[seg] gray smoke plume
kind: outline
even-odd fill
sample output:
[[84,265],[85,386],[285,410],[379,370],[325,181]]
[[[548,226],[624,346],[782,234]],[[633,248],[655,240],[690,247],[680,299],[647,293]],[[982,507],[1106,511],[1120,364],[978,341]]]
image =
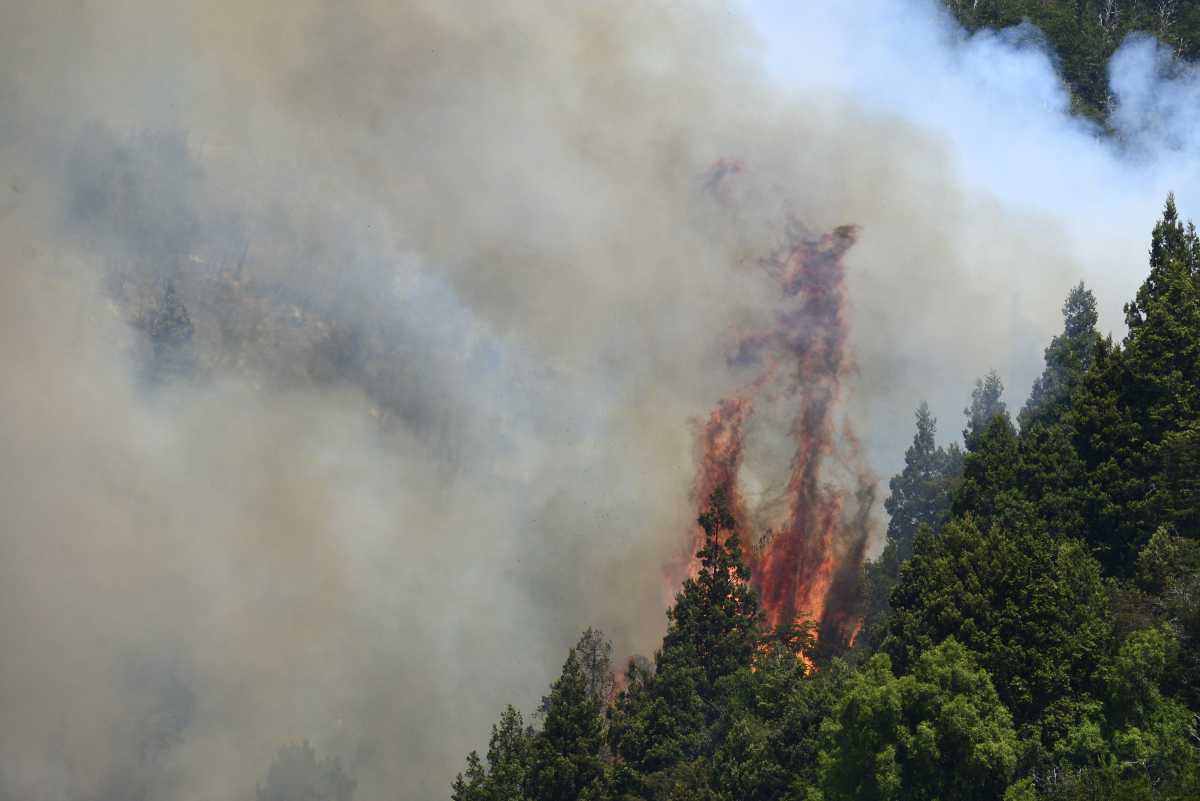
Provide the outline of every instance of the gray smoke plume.
[[[279,745],[309,739],[358,779],[357,799],[445,798],[450,777],[509,700],[530,711],[581,628],[596,624],[614,637],[618,654],[650,651],[664,624],[662,567],[688,531],[693,419],[746,378],[726,365],[727,348],[773,313],[772,281],[755,266],[796,219],[816,233],[847,222],[864,226],[849,259],[858,375],[848,409],[884,475],[900,456],[919,394],[947,409],[959,408],[974,376],[996,365],[1026,387],[1068,287],[1085,276],[1115,309],[1143,270],[1144,232],[1158,208],[1164,155],[1195,127],[1177,124],[1197,81],[1190,74],[1163,75],[1152,43],[1133,42],[1115,64],[1124,147],[1100,143],[1056,105],[1029,107],[1021,80],[1055,88],[1051,62],[1019,37],[967,40],[926,4],[814,5],[791,16],[802,77],[779,68],[780,41],[759,39],[764,13],[722,3],[379,1],[226,2],[48,0],[0,7],[0,445],[0,792],[19,799],[250,799]],[[1010,169],[971,170],[953,104],[966,120],[986,109],[1002,130],[1035,121],[1054,137],[1005,143],[1004,163],[1064,160],[1062,185],[1102,165],[1079,206],[1027,202]],[[962,88],[961,64],[982,47],[1018,65],[1005,90],[970,101],[947,89],[948,109],[908,102],[933,80]],[[918,68],[885,23],[898,8],[912,31],[939,31]],[[714,190],[705,183],[720,158],[742,158],[746,168]],[[755,480],[771,483],[771,445]],[[1151,192],[1119,194],[1148,174]]]

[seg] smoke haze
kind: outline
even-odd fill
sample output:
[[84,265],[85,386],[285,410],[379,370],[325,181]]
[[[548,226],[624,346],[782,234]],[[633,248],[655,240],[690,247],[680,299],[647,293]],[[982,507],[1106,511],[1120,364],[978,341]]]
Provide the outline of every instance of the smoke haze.
[[[1144,274],[1146,235],[1169,187],[1187,210],[1196,176],[1196,73],[1173,69],[1151,40],[1130,40],[1112,62],[1115,139],[1067,116],[1067,97],[1030,30],[967,38],[931,3],[808,4],[471,2],[460,0],[161,3],[48,0],[0,8],[0,487],[0,795],[20,799],[249,799],[279,744],[309,738],[359,779],[358,799],[444,799],[450,778],[508,700],[530,710],[584,626],[603,627],[620,653],[649,652],[662,632],[662,570],[690,529],[694,421],[751,375],[725,359],[741,332],[761,328],[776,310],[778,289],[757,265],[797,219],[815,234],[854,222],[863,236],[846,256],[853,374],[846,408],[878,474],[891,473],[911,436],[911,408],[927,396],[951,436],[975,375],[1000,368],[1014,409],[1034,377],[1067,289],[1082,278],[1096,289],[1108,329]],[[169,291],[186,308],[192,334],[172,372],[147,334]],[[767,486],[787,467],[770,430],[752,432],[747,467]],[[745,169],[714,191],[705,180],[720,158],[744,159]]]

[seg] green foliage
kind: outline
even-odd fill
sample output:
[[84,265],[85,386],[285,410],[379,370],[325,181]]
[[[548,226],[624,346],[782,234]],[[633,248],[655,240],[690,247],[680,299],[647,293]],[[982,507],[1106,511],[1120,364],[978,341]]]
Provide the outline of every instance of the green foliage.
[[1017,481],[1020,465],[1018,436],[1007,414],[998,414],[974,437],[973,444],[965,459],[962,482],[954,496],[952,508],[955,515],[973,514],[983,521],[991,521],[1004,512],[1009,523],[1015,513],[1014,506],[1018,504]]
[[912,444],[905,453],[905,468],[889,482],[890,494],[884,505],[889,517],[885,548],[879,560],[865,566],[866,605],[867,611],[858,642],[869,648],[877,645],[883,634],[882,627],[889,609],[888,598],[898,579],[901,565],[911,556],[913,543],[919,530],[925,526],[936,533],[950,515],[951,499],[962,474],[964,455],[955,443],[947,449],[936,445],[936,421],[924,401],[916,410],[916,430]]
[[707,746],[707,709],[696,688],[701,670],[688,655],[676,655],[664,661],[660,670],[654,675],[641,665],[631,662],[626,675],[627,687],[619,694],[609,718],[609,737],[612,750],[624,763],[640,774],[651,774],[665,770],[704,751]]
[[697,576],[687,580],[667,613],[669,624],[659,661],[660,674],[675,659],[699,666],[697,690],[706,702],[713,699],[718,680],[749,664],[759,637],[761,621],[757,598],[749,584],[750,573],[743,560],[734,521],[724,489],[717,489],[710,500],[709,507],[697,520],[705,532],[705,542],[697,554],[702,566]]
[[890,495],[885,502],[885,508],[889,515],[886,544],[894,550],[891,558],[897,563],[907,560],[911,554],[913,541],[922,525],[936,532],[949,516],[952,489],[961,469],[961,453],[955,444],[948,450],[936,445],[936,420],[932,415],[927,404],[923,402],[916,409],[916,431],[912,444],[906,452],[904,469],[889,482]]
[[531,744],[525,794],[532,801],[577,801],[586,790],[594,792],[602,774],[601,752],[602,738],[601,704],[589,687],[588,676],[583,669],[576,651],[571,649],[559,678],[553,685],[542,731],[535,736]]
[[[694,771],[685,766],[699,758],[711,756],[715,746],[713,728],[719,723],[723,680],[750,665],[761,633],[761,616],[744,561],[725,492],[717,490],[699,521],[705,532],[705,543],[697,553],[701,566],[697,576],[687,580],[668,613],[669,626],[652,675],[639,665],[631,664],[627,673],[627,688],[619,695],[610,715],[609,736],[612,750],[623,762],[643,776],[642,790],[663,798],[667,787],[678,789],[681,770],[694,778]],[[700,792],[690,778],[687,793]]]
[[486,789],[487,775],[477,752],[473,751],[468,754],[466,768],[464,772],[458,774],[452,785],[451,794],[452,801],[489,801]]
[[963,432],[964,440],[967,449],[970,453],[976,450],[984,433],[998,416],[1007,418],[1007,408],[1002,396],[1004,387],[996,371],[992,370],[985,377],[977,379],[970,405],[962,411],[967,418],[967,425]]
[[824,744],[820,758],[822,783],[827,801],[851,801],[868,798],[884,801],[981,801],[1001,799],[1014,774],[1018,756],[1018,743],[1009,712],[1000,701],[988,673],[977,665],[969,651],[953,639],[948,639],[919,657],[909,675],[895,676],[887,655],[876,655],[848,683],[839,704],[823,728]]
[[1039,421],[1022,430],[1018,446],[1019,458],[1014,489],[1032,506],[1034,517],[1049,533],[1060,537],[1083,538],[1087,535],[1086,516],[1088,499],[1086,466],[1074,446],[1074,433],[1070,426],[1060,422],[1046,423]]
[[452,801],[524,801],[531,756],[531,737],[518,710],[509,704],[502,714],[498,724],[493,725],[487,753],[486,769],[476,752],[469,753],[465,772],[458,775],[452,788]]
[[1069,407],[1072,394],[1094,362],[1095,352],[1101,339],[1095,327],[1098,320],[1095,295],[1081,283],[1071,290],[1063,306],[1064,328],[1063,333],[1055,337],[1044,353],[1045,369],[1033,385],[1029,398],[1018,416],[1023,431],[1035,424],[1051,425],[1061,419]]
[[1159,527],[1139,554],[1137,562],[1136,579],[1139,588],[1148,595],[1158,618],[1166,622],[1179,642],[1178,658],[1174,669],[1166,676],[1169,688],[1193,709],[1200,709],[1200,540],[1171,536],[1166,527]]
[[966,415],[965,452],[937,447],[935,422],[924,403],[916,412],[916,432],[885,507],[891,516],[883,558],[864,569],[869,612],[859,646],[811,670],[796,655],[814,646],[808,623],[765,632],[725,495],[716,492],[699,521],[705,532],[698,575],[685,583],[668,614],[668,630],[654,661],[630,659],[623,688],[611,701],[610,646],[599,632],[586,631],[544,703],[545,730],[533,734],[510,707],[493,730],[485,764],[474,752],[453,787],[453,801],[532,801],[570,799],[729,801],[837,801],[841,799],[1059,801],[1179,801],[1200,798],[1200,331],[1200,240],[1169,199],[1152,235],[1149,276],[1126,311],[1130,332],[1119,346],[1096,335],[1095,297],[1079,284],[1063,306],[1064,328],[1045,350],[1046,365],[1014,427],[995,371],[977,382]]
[[1196,463],[1197,428],[1200,424],[1200,257],[1200,243],[1192,226],[1181,223],[1172,197],[1168,197],[1162,218],[1154,228],[1150,252],[1150,274],[1125,312],[1130,330],[1121,349],[1102,344],[1073,404],[1069,419],[1075,430],[1076,448],[1089,473],[1085,527],[1090,544],[1109,572],[1126,577],[1132,573],[1138,551],[1160,524],[1182,528],[1174,533],[1196,535],[1196,476],[1189,471]]
[[518,801],[522,799],[530,763],[530,739],[519,711],[510,704],[502,714],[499,724],[493,726],[487,756],[489,769],[488,778],[488,801]]
[[1110,106],[1106,66],[1110,57],[1129,34],[1141,31],[1153,35],[1182,57],[1189,59],[1200,57],[1200,9],[1193,3],[1156,0],[945,0],[945,4],[969,30],[1007,28],[1029,20],[1044,34],[1062,77],[1071,91],[1074,110],[1097,120],[1103,119]]
[[914,553],[892,598],[893,615],[885,648],[901,671],[918,662],[920,655],[952,635],[975,654],[994,679],[997,690],[1017,721],[1031,736],[1038,735],[1053,702],[1064,698],[1085,696],[1092,686],[1096,667],[1111,641],[1106,594],[1097,565],[1077,543],[1055,541],[1032,527],[1009,532],[997,525],[982,532],[970,518],[948,523],[939,537],[919,536]]
[[821,745],[821,725],[834,709],[853,670],[844,660],[835,659],[819,671],[809,673],[793,653],[782,647],[768,650],[756,660],[754,670],[744,669],[730,679],[726,699],[726,729],[713,761],[713,784],[724,798],[771,801],[810,798],[819,783],[817,758]]

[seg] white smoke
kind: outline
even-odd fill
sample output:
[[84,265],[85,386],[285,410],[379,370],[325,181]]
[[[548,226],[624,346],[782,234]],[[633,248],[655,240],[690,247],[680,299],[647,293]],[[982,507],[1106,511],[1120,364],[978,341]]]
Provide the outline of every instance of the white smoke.
[[[1018,408],[1041,365],[1041,349],[1060,328],[1059,307],[1071,285],[1082,279],[1098,294],[1101,331],[1124,335],[1123,304],[1132,298],[1145,275],[1149,233],[1169,191],[1175,192],[1183,214],[1197,201],[1200,160],[1195,130],[1199,76],[1148,35],[1130,35],[1109,64],[1112,109],[1108,130],[1070,113],[1070,100],[1044,36],[1027,22],[1007,30],[968,35],[936,0],[875,0],[851,4],[820,2],[799,5],[771,0],[751,0],[746,5],[766,46],[765,60],[777,85],[800,96],[839,96],[865,111],[914,128],[939,146],[959,197],[941,201],[964,206],[964,218],[946,218],[941,225],[969,227],[957,235],[959,271],[951,278],[979,292],[963,320],[957,307],[968,290],[928,276],[941,273],[939,264],[922,264],[918,253],[895,274],[922,286],[926,304],[910,309],[915,335],[901,339],[900,352],[919,353],[921,363],[943,365],[931,383],[928,368],[917,365],[895,384],[887,403],[911,406],[926,396],[940,419],[942,438],[957,437],[968,383],[990,366],[1000,369],[1011,408]],[[1023,258],[1009,258],[1013,244],[995,241],[1003,220],[1022,220],[1038,229],[1036,249]],[[904,203],[859,215],[867,233],[924,213]],[[910,432],[896,431],[889,449],[893,466]],[[874,329],[879,309],[864,307],[859,332]],[[895,341],[883,340],[874,356],[861,354],[862,361],[885,360]],[[875,406],[868,417],[889,420],[883,428],[898,429],[885,406]],[[856,298],[871,297],[877,272],[857,287]],[[1007,258],[1000,265],[991,256],[997,250]]]
[[[305,738],[344,759],[364,798],[444,798],[452,775],[508,700],[531,708],[582,627],[604,627],[623,653],[652,650],[663,625],[661,567],[688,527],[692,445],[688,421],[745,378],[725,365],[726,348],[775,312],[776,291],[754,261],[776,244],[788,213],[818,232],[846,222],[864,226],[849,260],[858,372],[850,410],[881,475],[893,470],[910,436],[911,408],[928,396],[951,436],[975,375],[999,367],[1015,407],[1035,374],[1067,289],[1082,277],[1098,292],[1108,329],[1144,274],[1147,235],[1168,188],[1195,198],[1195,72],[1176,68],[1150,40],[1131,40],[1113,61],[1114,137],[1072,117],[1050,60],[1029,28],[967,38],[933,2],[760,4],[477,2],[45,2],[0,7],[0,340],[0,639],[0,790],[23,799],[248,799],[278,744]],[[194,370],[166,385],[145,378],[149,346],[136,321],[170,283],[193,321]],[[704,180],[718,158],[742,158],[747,168],[713,192]]]

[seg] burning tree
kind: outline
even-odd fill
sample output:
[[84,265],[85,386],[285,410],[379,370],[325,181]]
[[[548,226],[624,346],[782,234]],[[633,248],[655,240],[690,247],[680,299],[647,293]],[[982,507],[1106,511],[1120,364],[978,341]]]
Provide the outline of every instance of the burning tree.
[[[845,383],[854,366],[848,350],[844,256],[859,236],[856,226],[844,226],[820,237],[807,236],[798,225],[788,226],[786,244],[759,264],[780,285],[782,306],[771,328],[740,338],[729,360],[731,366],[759,368],[756,377],[720,402],[697,428],[697,472],[693,493],[703,504],[718,490],[722,492],[735,527],[742,532],[742,547],[769,626],[778,630],[805,628],[808,619],[816,621],[819,641],[835,649],[851,643],[861,624],[859,574],[869,534],[869,514],[874,501],[875,478],[866,466],[859,441],[848,424],[837,419]],[[768,502],[786,511],[764,530],[753,532],[746,500],[739,485],[748,426],[763,398],[782,401],[791,409],[790,434],[795,446],[785,490]],[[674,584],[698,570],[694,559],[689,563],[682,560],[667,571]],[[689,552],[696,553],[705,533],[700,526],[689,534]],[[832,481],[830,467],[842,470],[848,477]]]

